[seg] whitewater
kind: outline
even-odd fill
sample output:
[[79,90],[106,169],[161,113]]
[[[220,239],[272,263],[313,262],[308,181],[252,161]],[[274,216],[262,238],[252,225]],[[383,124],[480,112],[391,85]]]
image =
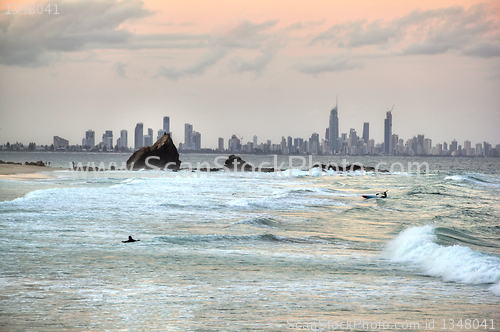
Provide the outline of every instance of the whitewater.
[[[56,171],[53,178],[24,181],[0,179],[0,188],[5,194],[0,204],[0,331],[229,331],[342,330],[362,331],[398,330],[492,330],[500,328],[500,159],[417,158],[411,159],[361,157],[349,160],[373,166],[381,162],[428,162],[430,173],[422,176],[409,172],[380,174],[355,172],[343,174],[298,169],[275,176],[268,175],[215,172],[200,176],[187,169],[167,174],[142,170],[123,178],[116,172],[84,177],[66,170]],[[52,165],[64,167],[70,162],[104,161],[96,154],[50,155]],[[209,155],[185,155],[180,159],[194,163],[214,160]],[[373,194],[388,189],[388,199],[363,199],[360,195]],[[255,165],[273,158],[268,156],[243,156]],[[0,159],[29,159],[29,155],[10,154]],[[121,164],[126,157],[114,155],[105,160]],[[133,243],[122,243],[129,235],[141,241]],[[314,157],[325,164],[336,157]]]

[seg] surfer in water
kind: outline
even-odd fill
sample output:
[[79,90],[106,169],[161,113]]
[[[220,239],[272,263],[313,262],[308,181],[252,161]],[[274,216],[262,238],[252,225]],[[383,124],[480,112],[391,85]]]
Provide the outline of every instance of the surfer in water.
[[139,241],[141,240],[136,240],[131,237],[133,236],[129,236],[128,239],[129,240],[123,241],[121,242],[124,243],[129,243]]
[[379,197],[382,198],[387,198],[387,192],[388,190],[385,191],[380,193],[375,194]]

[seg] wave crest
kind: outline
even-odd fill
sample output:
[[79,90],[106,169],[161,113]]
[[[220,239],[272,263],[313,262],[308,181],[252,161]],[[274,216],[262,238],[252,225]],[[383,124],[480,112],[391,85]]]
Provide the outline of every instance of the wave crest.
[[387,244],[383,253],[384,257],[394,262],[408,263],[415,264],[424,274],[435,277],[439,277],[445,281],[459,282],[469,284],[496,284],[489,288],[491,292],[500,296],[500,258],[475,251],[467,247],[458,245],[448,246],[444,246],[437,244],[437,237],[434,233],[434,227],[428,225],[421,227],[412,227],[402,232],[394,239]]

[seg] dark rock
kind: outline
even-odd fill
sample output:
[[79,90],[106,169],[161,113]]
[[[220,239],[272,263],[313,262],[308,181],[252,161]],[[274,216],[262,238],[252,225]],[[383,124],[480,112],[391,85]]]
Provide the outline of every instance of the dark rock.
[[229,169],[235,169],[241,170],[242,168],[251,170],[252,168],[252,166],[246,163],[241,157],[234,155],[230,155],[226,161],[225,162],[225,167],[227,167]]
[[242,171],[254,171],[267,173],[276,171],[275,170],[275,169],[271,167],[263,168],[259,169],[257,168],[253,165],[244,161],[241,157],[234,155],[230,155],[226,161],[225,162],[225,168],[232,170],[236,169]]
[[[179,160],[179,154],[169,134],[164,134],[159,140],[150,147],[144,147],[134,152],[131,157],[127,161],[127,169],[138,170],[143,168],[152,169],[155,167],[162,169],[169,163],[174,163],[167,166],[169,169],[178,170],[182,161]],[[146,159],[149,157],[153,157],[148,159],[148,163],[151,167],[146,164]]]
[[[357,171],[361,171],[370,172],[375,171],[375,167],[367,166],[358,164],[346,165],[345,168],[341,166],[339,166],[333,163],[334,164],[321,164],[322,169],[325,170],[333,170],[337,172]],[[386,173],[389,171],[381,169],[377,169],[378,172]],[[319,164],[315,164],[311,167],[314,168],[319,168],[320,166]]]

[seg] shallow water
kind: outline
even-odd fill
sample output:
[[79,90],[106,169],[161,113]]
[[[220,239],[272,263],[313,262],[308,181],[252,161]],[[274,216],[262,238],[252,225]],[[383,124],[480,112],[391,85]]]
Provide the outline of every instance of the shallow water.
[[[0,330],[13,331],[130,331],[153,330],[223,331],[308,329],[325,330],[381,330],[380,326],[364,328],[359,323],[385,322],[395,331],[419,323],[413,330],[465,330],[465,319],[482,323],[477,329],[498,329],[500,322],[500,198],[500,160],[429,158],[411,160],[430,163],[430,176],[320,173],[295,170],[291,173],[260,175],[216,173],[199,176],[186,170],[176,173],[136,172],[131,179],[112,172],[84,177],[66,171],[57,172],[57,178],[24,182],[1,180],[0,188],[29,187],[30,192],[16,199],[0,202],[0,284]],[[368,158],[349,159],[373,166],[381,161],[391,163],[397,158]],[[390,198],[363,200],[361,196],[388,189]],[[213,161],[213,156],[188,155],[180,158],[186,161]],[[265,160],[273,162],[272,157],[244,156],[255,165]],[[359,320],[357,326],[333,327],[347,321]],[[142,241],[124,244],[129,234]],[[313,158],[325,162],[328,158]],[[457,325],[462,318],[462,329]]]

